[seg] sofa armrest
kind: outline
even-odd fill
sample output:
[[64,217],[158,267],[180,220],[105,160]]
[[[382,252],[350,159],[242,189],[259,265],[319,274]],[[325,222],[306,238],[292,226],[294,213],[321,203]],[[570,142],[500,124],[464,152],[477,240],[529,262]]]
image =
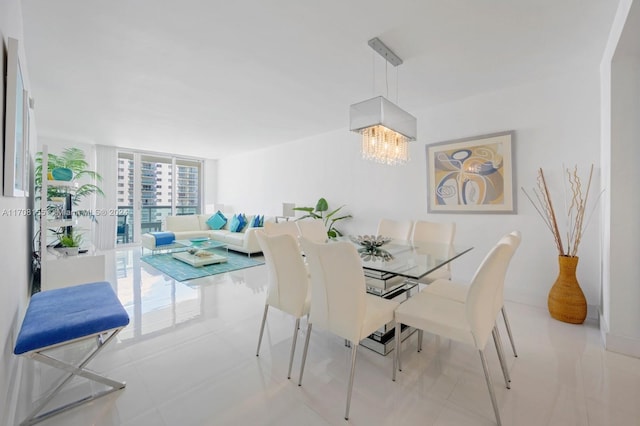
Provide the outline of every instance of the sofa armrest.
[[263,228],[249,228],[243,233],[245,234],[243,244],[243,248],[249,252],[253,253],[254,252],[260,252],[261,250],[257,237],[254,233],[259,230],[263,230]]

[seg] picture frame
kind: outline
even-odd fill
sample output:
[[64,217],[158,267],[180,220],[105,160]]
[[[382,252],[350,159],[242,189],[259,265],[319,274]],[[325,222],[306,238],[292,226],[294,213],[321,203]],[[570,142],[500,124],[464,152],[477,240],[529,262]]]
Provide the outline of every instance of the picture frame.
[[5,112],[4,157],[4,196],[11,197],[28,197],[30,180],[29,169],[30,169],[28,127],[29,116],[28,99],[28,93],[25,88],[19,57],[19,45],[18,40],[8,37],[7,72],[7,78]]
[[502,132],[459,139],[426,145],[428,213],[483,213],[516,214],[516,192],[514,162],[514,138],[515,132],[511,130]]

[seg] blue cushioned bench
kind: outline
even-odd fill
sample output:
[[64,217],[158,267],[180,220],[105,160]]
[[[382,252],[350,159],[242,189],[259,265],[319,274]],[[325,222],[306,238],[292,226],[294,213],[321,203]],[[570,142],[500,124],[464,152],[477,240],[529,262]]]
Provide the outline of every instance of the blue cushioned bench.
[[[21,424],[33,424],[94,399],[125,387],[125,383],[117,382],[85,369],[86,364],[94,358],[105,345],[111,341],[129,322],[129,317],[112,288],[108,282],[97,282],[41,292],[33,295],[26,312],[14,349],[14,354],[25,356],[68,372],[48,395],[38,404]],[[107,385],[111,388],[39,415],[37,415],[74,376],[80,376]],[[70,364],[46,354],[48,350],[82,340],[95,338],[97,347],[76,366]]]

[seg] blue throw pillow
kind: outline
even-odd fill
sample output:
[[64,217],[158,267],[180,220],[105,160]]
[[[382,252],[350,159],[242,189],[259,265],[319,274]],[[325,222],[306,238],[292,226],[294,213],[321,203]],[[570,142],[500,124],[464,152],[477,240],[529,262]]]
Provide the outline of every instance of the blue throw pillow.
[[214,230],[218,230],[222,228],[227,222],[227,219],[219,210],[215,215],[211,216],[206,222],[209,227]]
[[247,220],[245,215],[242,213],[237,216],[239,223],[235,232],[242,232],[247,224]]
[[240,223],[240,222],[237,215],[234,214],[230,222],[229,229],[229,231],[233,232],[237,232],[238,227]]
[[251,227],[255,228],[263,226],[262,225],[261,217],[260,215],[256,215],[253,220],[251,224]]

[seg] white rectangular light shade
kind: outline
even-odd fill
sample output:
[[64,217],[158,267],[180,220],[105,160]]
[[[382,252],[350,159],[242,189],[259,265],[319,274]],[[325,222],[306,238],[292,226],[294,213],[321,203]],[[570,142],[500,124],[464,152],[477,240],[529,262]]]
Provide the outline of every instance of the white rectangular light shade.
[[417,134],[417,122],[416,118],[382,96],[379,96],[351,105],[350,110],[350,131],[360,132],[363,129],[377,125],[381,125],[397,132],[405,136],[408,140],[412,141],[416,140]]
[[295,212],[294,207],[295,209],[295,203],[283,203],[283,217],[295,217]]

